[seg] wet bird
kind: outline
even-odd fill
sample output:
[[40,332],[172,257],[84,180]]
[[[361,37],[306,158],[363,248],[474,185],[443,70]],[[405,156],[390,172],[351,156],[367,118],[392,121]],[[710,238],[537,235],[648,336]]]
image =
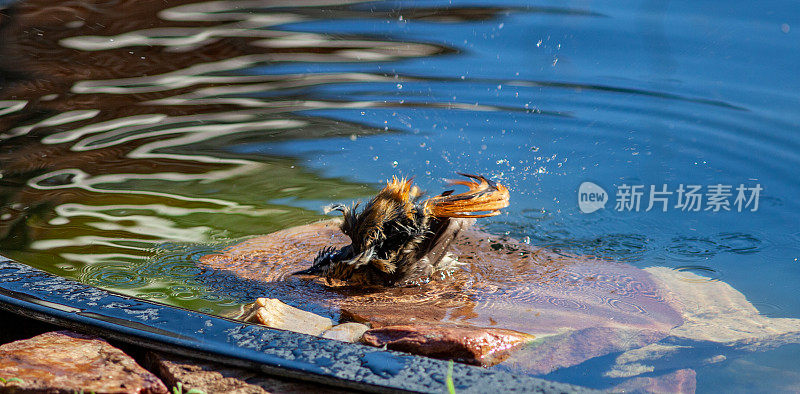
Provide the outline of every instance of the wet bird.
[[296,272],[292,275],[312,275],[326,278],[329,284],[336,279],[352,284],[392,286],[406,286],[424,283],[437,276],[448,274],[459,264],[447,255],[448,248],[459,233],[478,218],[498,215],[501,209],[509,206],[509,192],[507,188],[482,176],[459,173],[468,180],[450,180],[451,184],[467,186],[470,190],[455,195],[453,189],[422,201],[420,189],[413,185],[411,180],[393,177],[381,191],[359,211],[359,204],[329,206],[327,212],[340,211],[344,217],[339,229],[351,239],[351,244],[338,249],[329,246],[319,252],[310,268]]

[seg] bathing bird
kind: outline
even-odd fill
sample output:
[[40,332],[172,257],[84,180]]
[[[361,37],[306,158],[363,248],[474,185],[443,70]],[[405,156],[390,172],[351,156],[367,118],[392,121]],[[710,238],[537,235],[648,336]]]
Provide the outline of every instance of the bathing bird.
[[509,192],[506,187],[482,176],[458,173],[468,179],[464,180],[449,180],[450,184],[467,186],[469,190],[459,194],[453,194],[455,190],[448,190],[438,195],[423,200],[419,188],[409,179],[393,177],[379,193],[359,211],[359,202],[348,206],[340,204],[327,207],[325,212],[338,211],[342,214],[341,231],[350,238],[351,244],[340,248],[328,247],[321,250],[315,258],[310,268],[293,273],[293,275],[311,275],[326,278],[329,284],[335,279],[351,284],[387,286],[405,286],[418,285],[453,271],[460,264],[448,255],[448,248],[461,231],[468,227],[478,218],[499,215],[501,209],[509,206]]

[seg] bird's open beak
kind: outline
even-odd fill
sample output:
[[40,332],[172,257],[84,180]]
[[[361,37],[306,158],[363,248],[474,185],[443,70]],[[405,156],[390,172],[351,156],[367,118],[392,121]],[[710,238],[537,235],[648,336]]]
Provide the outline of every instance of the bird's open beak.
[[295,276],[293,275],[315,275],[316,273],[316,271],[313,266],[306,269],[294,272],[289,275]]

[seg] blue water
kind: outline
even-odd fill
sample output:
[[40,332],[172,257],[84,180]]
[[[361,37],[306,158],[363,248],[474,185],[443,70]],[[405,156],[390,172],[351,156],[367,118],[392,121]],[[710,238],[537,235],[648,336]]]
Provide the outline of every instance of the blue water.
[[[150,248],[164,241],[207,243],[278,230],[319,218],[322,204],[366,198],[386,177],[411,175],[423,189],[436,193],[457,172],[486,174],[510,187],[513,202],[503,215],[486,222],[485,228],[558,249],[613,258],[641,267],[662,266],[688,270],[728,282],[767,316],[800,318],[800,201],[800,152],[800,95],[800,6],[790,1],[744,2],[682,1],[551,2],[421,1],[277,8],[257,1],[212,13],[184,7],[126,24],[110,10],[77,27],[49,26],[23,12],[6,22],[3,44],[20,57],[19,48],[35,48],[24,64],[43,65],[27,76],[12,60],[0,61],[3,109],[21,100],[27,107],[0,114],[0,134],[39,123],[29,132],[3,137],[0,167],[0,252],[25,262],[105,287],[209,311],[236,303],[181,284],[167,267],[160,273],[134,268],[152,254]],[[756,364],[773,365],[761,375],[779,382],[764,389],[784,391],[800,383],[794,351],[742,355],[738,364],[698,368],[698,391],[742,390],[742,383],[729,377]],[[680,185],[732,185],[731,211],[686,212],[674,206]],[[55,69],[63,55],[70,59],[65,66],[123,59],[97,69],[63,84],[42,81],[42,70]],[[578,207],[578,186],[589,180],[603,188],[611,199],[604,209],[585,215]],[[640,212],[615,210],[615,193],[624,185],[642,185],[645,191]],[[737,186],[762,187],[758,210],[738,212],[733,204]],[[650,184],[673,191],[667,212],[645,211]],[[100,113],[73,121],[41,123],[63,112],[97,108]],[[29,169],[23,152],[58,149]],[[170,117],[131,125],[120,119],[154,114]],[[31,24],[46,33],[40,45],[25,38]],[[192,43],[177,41],[205,31],[218,32]],[[58,160],[70,152],[86,152],[86,160]],[[107,24],[107,30],[91,30],[93,19]],[[106,121],[109,127],[77,132]],[[567,373],[563,379],[591,385]]]
[[[459,54],[368,65],[287,64],[252,68],[252,73],[369,72],[397,75],[396,82],[330,84],[302,91],[317,100],[386,103],[390,108],[333,109],[302,111],[306,115],[394,130],[391,134],[366,137],[242,144],[230,148],[234,152],[301,156],[304,164],[329,176],[374,183],[395,174],[413,176],[429,190],[438,191],[440,181],[458,171],[491,173],[513,188],[513,206],[495,227],[552,242],[573,242],[618,235],[641,239],[628,257],[641,266],[702,264],[751,297],[783,311],[780,315],[798,316],[800,299],[786,296],[797,289],[800,223],[795,172],[800,160],[796,110],[798,99],[792,88],[800,85],[800,75],[791,71],[799,62],[793,51],[799,44],[792,29],[796,5],[783,2],[761,4],[758,9],[697,3],[626,2],[567,7],[557,2],[536,7],[563,7],[544,12],[516,8],[479,23],[438,23],[398,20],[327,20],[287,25],[287,30],[333,34],[377,35],[399,41],[430,42],[456,49]],[[674,208],[675,194],[668,212],[621,212],[608,209],[584,216],[578,209],[577,188],[582,181],[593,181],[612,193],[622,184],[667,186],[674,193],[679,185],[732,185],[731,207],[739,184],[763,187],[757,212],[686,212]],[[697,257],[672,255],[687,238],[709,243],[710,250]],[[430,108],[435,105],[464,105],[465,109]],[[725,242],[734,233],[733,246]]]

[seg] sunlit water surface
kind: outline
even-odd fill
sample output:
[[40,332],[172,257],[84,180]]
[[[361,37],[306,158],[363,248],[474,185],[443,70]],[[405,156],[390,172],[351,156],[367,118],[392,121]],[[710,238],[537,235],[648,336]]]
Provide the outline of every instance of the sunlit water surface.
[[[321,219],[323,204],[367,198],[388,176],[413,176],[422,188],[436,193],[458,171],[490,175],[512,189],[512,204],[503,215],[484,222],[484,229],[564,251],[608,257],[640,267],[665,266],[732,284],[769,317],[799,317],[800,242],[798,105],[800,12],[792,2],[583,2],[390,2],[386,3],[237,1],[189,2],[127,1],[96,5],[74,1],[54,5],[33,0],[0,11],[0,251],[7,256],[57,274],[116,291],[214,313],[230,312],[246,301],[205,288],[196,258],[243,238]],[[681,184],[762,186],[758,210],[685,212],[673,206],[646,211],[646,196],[639,211],[615,211],[614,194],[621,185],[666,185],[673,192]],[[784,389],[800,381],[795,345],[697,369],[699,390]],[[612,195],[605,209],[585,215],[578,208],[577,189],[584,180],[594,182]],[[549,377],[589,385],[582,373],[569,371]],[[752,375],[770,377],[752,388]]]

